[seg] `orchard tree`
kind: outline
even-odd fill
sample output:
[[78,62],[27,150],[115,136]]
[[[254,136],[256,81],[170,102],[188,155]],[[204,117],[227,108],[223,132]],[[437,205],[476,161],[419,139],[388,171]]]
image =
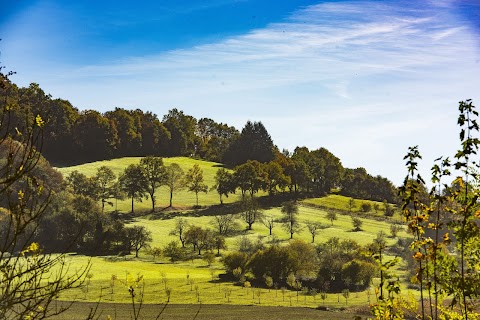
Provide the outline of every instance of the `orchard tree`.
[[207,193],[208,191],[208,187],[204,182],[203,171],[198,164],[194,164],[194,166],[189,170],[185,176],[185,183],[189,191],[194,192],[196,196],[196,205],[198,208],[198,193],[201,192]]
[[163,184],[168,188],[170,195],[169,206],[172,207],[173,205],[173,194],[181,190],[185,187],[184,177],[184,173],[180,166],[176,163],[173,163],[166,167],[166,178]]
[[113,206],[113,202],[109,201],[108,200],[113,198],[114,190],[116,179],[116,177],[112,169],[105,166],[100,166],[102,167],[98,168],[95,176],[95,180],[97,184],[97,196],[101,203],[102,211],[102,215],[104,212],[104,208],[106,203]]
[[363,224],[363,222],[360,218],[356,217],[350,217],[352,218],[353,230],[354,231],[359,231],[363,230],[361,228]]
[[289,233],[290,233],[290,239],[293,239],[293,234],[300,231],[301,230],[298,219],[298,206],[295,202],[291,201],[290,201],[283,204],[281,211],[283,214],[282,222],[283,222],[284,229]]
[[156,196],[155,194],[158,188],[165,182],[166,176],[166,171],[161,157],[152,156],[148,156],[140,159],[140,165],[145,176],[148,186],[146,190],[150,196],[152,203],[152,212],[156,211],[155,210],[156,200]]
[[333,225],[333,221],[337,220],[337,216],[336,212],[335,212],[331,210],[329,210],[326,215],[327,219],[331,221],[332,227]]
[[277,193],[278,189],[284,191],[286,187],[290,184],[290,179],[284,174],[283,169],[277,162],[272,161],[265,165],[266,177],[266,182],[267,188],[269,195],[273,195]]
[[74,194],[79,195],[87,196],[93,199],[98,200],[98,194],[99,194],[97,181],[96,181],[95,177],[88,177],[84,174],[76,170],[74,170],[66,177],[66,181],[68,186]]
[[310,233],[312,237],[312,243],[316,242],[315,241],[315,237],[320,231],[320,230],[328,228],[328,226],[322,225],[322,224],[318,222],[306,221],[306,223],[308,230]]
[[258,206],[258,205],[257,201],[253,198],[247,197],[241,201],[242,211],[241,215],[242,219],[247,225],[247,230],[252,230],[252,225],[256,222],[262,219],[262,213]]
[[219,195],[220,199],[220,203],[223,204],[223,200],[222,196],[229,197],[227,196],[231,193],[235,193],[236,186],[235,186],[232,174],[224,168],[219,168],[221,169],[218,169],[215,175],[215,184],[216,185],[212,186],[211,190],[216,190]]
[[180,241],[182,245],[182,247],[185,247],[186,237],[185,235],[186,229],[189,225],[188,221],[181,217],[176,219],[175,223],[175,227],[172,231],[171,229],[170,235],[174,235],[178,236]]
[[352,212],[356,205],[355,199],[351,198],[349,198],[348,203],[348,207],[350,212]]
[[214,246],[217,251],[217,255],[219,256],[220,254],[220,250],[226,250],[227,248],[225,237],[221,235],[217,234],[218,235],[213,236],[213,242]]
[[130,164],[124,171],[124,173],[120,176],[119,181],[122,189],[131,200],[131,212],[134,213],[134,200],[142,201],[146,196],[147,193],[146,190],[148,186],[148,182],[140,165],[134,164]]
[[147,247],[152,240],[151,232],[143,226],[134,226],[126,229],[129,246],[129,250],[135,250],[135,257],[138,258],[138,254],[141,249]]
[[182,248],[179,245],[178,241],[174,240],[171,240],[163,249],[163,253],[165,257],[169,257],[172,263],[176,261],[181,259],[183,256]]
[[214,216],[212,221],[211,224],[217,228],[218,235],[227,236],[233,231],[236,230],[237,226],[237,222],[236,224],[235,219],[236,218],[234,214],[224,214],[222,215],[218,215]]
[[276,222],[274,217],[270,215],[265,215],[267,216],[263,216],[261,220],[264,226],[268,228],[269,229],[269,233],[270,237],[272,235],[272,231],[275,225],[275,221]]

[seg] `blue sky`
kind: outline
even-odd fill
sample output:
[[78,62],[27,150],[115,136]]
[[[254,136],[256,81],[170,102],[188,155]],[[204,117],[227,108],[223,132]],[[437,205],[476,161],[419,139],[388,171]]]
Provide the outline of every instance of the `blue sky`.
[[262,121],[280,149],[306,146],[312,149],[325,147],[338,156],[346,167],[365,167],[370,173],[384,175],[399,185],[405,174],[403,157],[408,146],[419,145],[425,161],[425,171],[438,156],[454,154],[457,144],[456,120],[458,101],[470,98],[480,107],[480,4],[475,0],[389,1],[270,1],[263,0],[143,1],[19,1],[3,2],[0,18],[1,63],[17,73],[12,80],[23,87],[34,81],[54,97],[67,99],[80,109],[110,110],[115,107],[138,108],[152,111],[161,117],[174,106],[198,118],[207,117],[242,128],[247,120]]

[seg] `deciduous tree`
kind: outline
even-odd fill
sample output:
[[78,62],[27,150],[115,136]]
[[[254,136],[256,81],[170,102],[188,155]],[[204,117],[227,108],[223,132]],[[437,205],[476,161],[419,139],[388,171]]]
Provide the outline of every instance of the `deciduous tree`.
[[135,257],[138,257],[138,254],[141,249],[147,247],[152,240],[151,232],[143,226],[134,226],[132,227],[126,228],[129,245],[129,249],[135,251]]
[[156,198],[155,194],[158,188],[165,183],[166,177],[166,171],[161,157],[152,156],[148,156],[140,159],[140,165],[142,169],[146,179],[148,186],[146,190],[150,196],[152,203],[152,213],[155,210]]
[[100,166],[97,170],[95,177],[95,181],[97,185],[97,198],[101,201],[102,213],[104,213],[104,208],[106,203],[113,206],[113,202],[109,201],[108,200],[113,198],[114,188],[116,180],[116,176],[113,171],[113,170],[105,166]]
[[185,183],[189,191],[194,192],[196,196],[196,205],[198,208],[198,193],[201,192],[207,193],[208,191],[208,186],[204,183],[203,172],[203,171],[198,164],[194,164],[194,166],[189,170],[185,176]]
[[184,177],[184,173],[180,166],[176,163],[173,163],[166,167],[166,178],[164,184],[168,189],[170,194],[169,206],[172,207],[173,205],[173,194],[179,191],[185,187]]
[[223,204],[223,196],[227,197],[231,193],[235,193],[235,189],[236,189],[235,183],[233,179],[233,175],[228,171],[224,168],[219,168],[221,169],[218,169],[215,175],[215,184],[216,185],[212,186],[211,190],[216,190],[220,197],[220,203]]
[[124,173],[120,176],[119,181],[122,189],[127,195],[131,200],[131,212],[134,213],[134,200],[142,201],[146,196],[147,192],[148,182],[140,165],[134,164],[130,164],[124,171]]
[[290,201],[283,204],[281,211],[283,214],[282,222],[283,222],[284,229],[289,233],[290,233],[290,239],[293,239],[293,234],[301,230],[300,225],[298,219],[298,206],[295,202],[291,201]]

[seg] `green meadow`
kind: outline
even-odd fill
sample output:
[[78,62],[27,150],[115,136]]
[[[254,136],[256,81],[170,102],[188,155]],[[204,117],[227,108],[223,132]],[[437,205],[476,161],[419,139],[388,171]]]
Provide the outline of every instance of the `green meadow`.
[[[220,256],[210,267],[201,257],[191,260],[172,263],[166,257],[158,257],[154,260],[145,250],[141,250],[138,259],[132,255],[126,256],[89,257],[72,254],[69,259],[73,269],[89,264],[91,267],[85,288],[72,290],[62,296],[62,300],[73,300],[89,302],[98,301],[105,303],[132,303],[128,288],[132,285],[136,294],[136,300],[141,298],[145,304],[160,304],[168,302],[174,304],[211,304],[303,307],[314,308],[322,305],[335,308],[342,308],[348,306],[364,306],[376,299],[373,287],[361,292],[351,292],[348,301],[340,294],[328,294],[323,300],[319,294],[313,295],[304,291],[297,292],[284,289],[246,288],[232,282],[222,281],[223,267]],[[190,224],[215,229],[213,222],[213,213],[218,214],[231,203],[238,200],[238,196],[233,195],[226,199],[224,207],[220,206],[218,194],[214,191],[200,195],[200,204],[204,207],[194,210],[195,194],[184,190],[174,195],[174,208],[166,210],[168,198],[166,188],[159,191],[160,203],[156,212],[150,213],[150,199],[135,203],[137,213],[133,215],[128,214],[130,204],[128,200],[118,202],[118,209],[126,214],[128,225],[144,225],[152,234],[151,247],[161,247],[178,238],[170,234],[178,217],[184,218]],[[302,200],[299,207],[299,219],[303,228],[294,235],[294,239],[300,239],[311,243],[312,239],[305,222],[320,222],[325,227],[315,236],[315,243],[322,243],[333,237],[354,240],[363,245],[371,243],[380,231],[384,231],[389,236],[391,221],[379,218],[379,214],[374,212],[363,215],[361,219],[363,223],[361,231],[353,231],[352,221],[350,213],[337,214],[337,220],[332,222],[326,217],[328,209],[346,210],[346,205],[349,198],[337,195],[330,195],[326,197]],[[274,225],[272,237],[268,229],[260,222],[255,222],[251,231],[246,231],[246,224],[237,218],[238,230],[235,235],[227,238],[227,250],[221,250],[222,254],[238,249],[238,244],[241,237],[246,236],[255,241],[261,240],[265,245],[273,242],[288,243],[290,236],[279,222]],[[90,176],[95,174],[97,168],[104,165],[110,167],[118,176],[128,164],[139,162],[139,158],[124,158],[115,160],[103,161],[58,169],[66,176],[75,169]],[[209,186],[213,185],[215,173],[221,164],[186,158],[164,158],[165,165],[176,162],[186,171],[196,163],[200,165],[204,172],[205,181]],[[262,212],[279,220],[282,215],[280,207],[272,207]],[[403,229],[398,236],[407,237],[407,233]],[[387,238],[388,244],[393,244],[397,239]],[[206,206],[215,206],[215,211],[209,211]],[[356,200],[358,208],[361,200]]]
[[[131,164],[139,164],[141,157],[125,157],[119,159],[107,160],[83,164],[69,167],[57,168],[65,177],[75,170],[81,172],[90,177],[95,175],[99,167],[106,166],[113,170],[117,177],[121,175],[126,167]],[[169,165],[176,162],[183,170],[185,173],[197,163],[203,171],[205,183],[211,188],[215,183],[214,177],[217,170],[223,166],[222,164],[206,161],[193,159],[185,157],[163,158],[164,165]],[[173,195],[173,206],[182,209],[193,207],[196,203],[195,194],[184,189]],[[218,192],[214,190],[207,193],[199,193],[199,206],[208,206],[220,203]],[[156,208],[158,209],[169,207],[169,192],[166,187],[162,187],[156,192],[157,200]],[[135,211],[147,211],[151,210],[151,202],[148,197],[141,202],[135,201]],[[119,200],[117,204],[119,211],[129,212],[131,208],[131,203],[129,199]],[[237,200],[236,196],[231,194],[228,198],[224,197],[224,203],[231,203]]]

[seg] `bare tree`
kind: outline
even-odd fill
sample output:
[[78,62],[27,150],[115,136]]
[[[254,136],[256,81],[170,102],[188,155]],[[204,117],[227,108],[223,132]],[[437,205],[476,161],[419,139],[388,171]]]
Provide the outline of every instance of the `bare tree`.
[[265,216],[263,216],[261,222],[262,220],[263,225],[269,229],[269,235],[272,235],[272,231],[275,225],[275,221],[276,222],[273,216],[269,215]]
[[262,214],[261,210],[259,209],[258,204],[254,198],[252,197],[246,197],[241,201],[242,207],[242,211],[241,215],[242,219],[247,225],[247,230],[252,230],[252,225],[256,222],[260,220],[261,220]]
[[235,230],[237,226],[237,224],[235,221],[236,218],[234,214],[225,214],[223,215],[216,215],[211,222],[211,224],[215,226],[217,229],[218,234],[222,235],[223,236],[228,236],[231,232]]
[[184,177],[184,173],[180,166],[176,163],[172,163],[172,164],[166,167],[166,178],[163,184],[169,189],[170,197],[169,206],[172,207],[173,199],[173,194],[178,191],[179,191],[185,187]]
[[185,247],[186,238],[185,237],[185,233],[186,229],[189,225],[187,220],[181,217],[179,218],[177,218],[175,223],[175,227],[172,231],[171,229],[170,235],[174,235],[178,236],[180,241],[182,245],[182,247]]
[[328,226],[322,225],[322,224],[318,222],[306,221],[306,224],[309,231],[312,237],[312,243],[316,242],[315,241],[315,237],[319,232],[319,231],[323,229],[328,228]]

